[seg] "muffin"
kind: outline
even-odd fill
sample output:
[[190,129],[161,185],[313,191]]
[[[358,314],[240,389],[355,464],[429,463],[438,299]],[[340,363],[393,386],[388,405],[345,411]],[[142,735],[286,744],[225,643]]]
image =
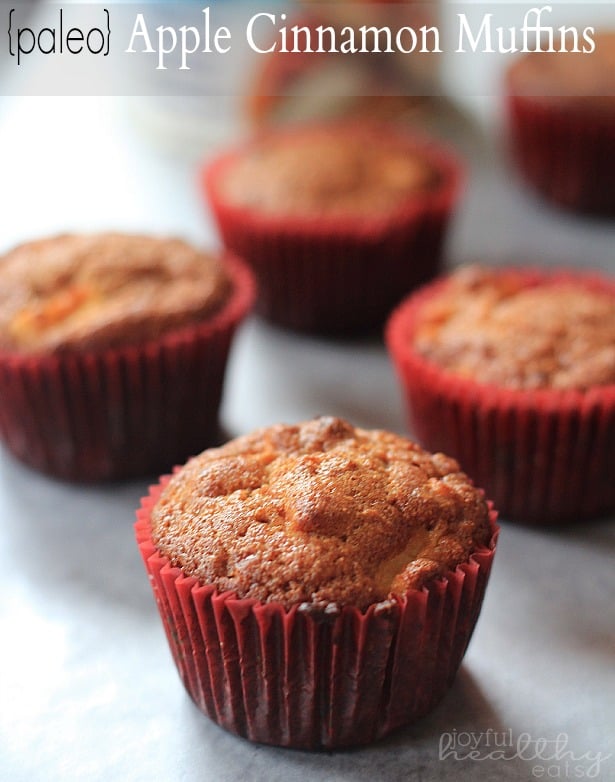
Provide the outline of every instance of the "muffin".
[[225,365],[233,333],[251,305],[254,292],[252,276],[242,263],[229,257],[224,262],[177,239],[107,233],[91,235],[63,235],[22,244],[0,258],[0,435],[12,453],[29,465],[61,478],[90,481],[156,473],[214,443],[218,435],[217,417]]
[[533,52],[518,59],[511,67],[507,75],[508,112],[513,154],[525,178],[547,199],[572,210],[606,216],[615,216],[615,94],[615,31],[604,31],[595,35],[595,51],[591,53]]
[[219,448],[206,451],[152,489],[138,513],[137,538],[177,668],[190,696],[204,713],[227,730],[257,742],[309,749],[349,746],[372,741],[431,710],[451,685],[477,620],[498,537],[494,510],[453,460],[441,454],[429,454],[405,438],[385,432],[356,429],[341,419],[325,417],[297,425],[276,425],[239,438]]
[[405,392],[413,431],[425,447],[450,452],[487,492],[505,517],[528,522],[553,523],[606,514],[615,509],[615,486],[612,473],[615,462],[615,281],[597,276],[523,269],[494,270],[468,266],[408,297],[392,316],[387,327],[387,344]]
[[413,287],[431,277],[439,267],[446,230],[458,194],[460,175],[459,164],[437,145],[416,139],[390,125],[354,124],[323,124],[272,130],[214,160],[203,171],[203,188],[215,215],[225,245],[252,266],[259,283],[258,309],[268,320],[288,328],[328,335],[365,332],[380,327],[391,308]]

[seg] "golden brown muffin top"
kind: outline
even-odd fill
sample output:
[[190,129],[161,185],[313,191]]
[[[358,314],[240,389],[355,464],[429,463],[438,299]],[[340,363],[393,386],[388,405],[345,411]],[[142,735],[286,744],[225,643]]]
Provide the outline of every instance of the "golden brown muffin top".
[[438,181],[438,175],[432,164],[400,138],[375,127],[358,128],[335,126],[263,137],[252,144],[226,171],[222,187],[226,198],[235,205],[258,208],[259,212],[288,215],[323,216],[357,215],[366,216],[387,214],[398,209],[401,202],[432,189]]
[[18,352],[61,351],[116,347],[155,338],[169,331],[201,320],[216,311],[230,294],[230,280],[218,260],[178,239],[107,233],[90,235],[62,235],[22,244],[0,258],[0,348]]
[[414,338],[415,348],[427,358],[453,372],[481,382],[512,389],[587,389],[591,387],[615,383],[615,297],[564,279],[548,279],[530,286],[522,273],[514,270],[500,271],[471,266],[453,273],[443,288],[423,305]]
[[386,432],[357,429],[339,418],[323,417],[297,425],[278,425],[263,429],[196,456],[171,479],[154,508],[151,516],[152,536],[159,550],[186,574],[238,596],[280,602],[288,607],[300,603],[351,605],[362,608],[391,596],[424,586],[431,579],[468,560],[471,553],[490,542],[491,534],[487,503],[455,461],[441,454],[431,455],[403,437]]
[[596,50],[592,53],[558,52],[531,52],[519,58],[510,69],[510,83],[514,93],[578,102],[586,108],[615,110],[615,31],[603,31],[595,35]]

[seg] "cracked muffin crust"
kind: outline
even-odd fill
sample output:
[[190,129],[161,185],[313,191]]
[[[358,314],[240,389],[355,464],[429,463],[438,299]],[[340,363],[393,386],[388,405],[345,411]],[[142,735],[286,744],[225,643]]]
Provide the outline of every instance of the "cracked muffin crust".
[[446,285],[423,306],[414,336],[415,347],[420,354],[451,372],[485,383],[512,389],[531,389],[542,388],[587,390],[592,387],[615,383],[615,298],[604,291],[597,291],[570,280],[543,280],[540,284],[528,285],[526,276],[514,270],[498,271],[473,266],[460,269],[449,277]]
[[62,235],[30,242],[17,247],[0,259],[0,349],[24,353],[46,351],[94,350],[143,342],[178,328],[199,322],[218,311],[231,295],[230,278],[218,260],[181,240],[114,233],[88,235]]
[[405,438],[385,431],[357,429],[341,419],[324,417],[297,425],[279,425],[262,429],[197,456],[171,478],[151,514],[152,539],[159,550],[186,575],[240,596],[278,602],[288,607],[300,603],[351,605],[360,608],[421,586],[467,560],[476,549],[489,545],[492,533],[487,502],[452,458],[427,452]]

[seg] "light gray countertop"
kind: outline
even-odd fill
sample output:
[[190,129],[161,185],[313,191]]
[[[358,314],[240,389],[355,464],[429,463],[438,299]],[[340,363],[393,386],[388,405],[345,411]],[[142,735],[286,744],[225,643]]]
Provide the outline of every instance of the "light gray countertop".
[[[315,754],[252,745],[220,730],[193,707],[176,674],[133,538],[134,511],[148,481],[98,488],[64,485],[34,473],[0,451],[0,779],[15,782],[256,780],[380,780],[405,782],[447,780],[615,779],[614,723],[615,527],[609,520],[552,531],[525,528],[504,522],[492,578],[477,629],[454,687],[433,715],[372,747],[347,752]],[[2,174],[1,249],[34,235],[68,229],[114,228],[178,233],[206,244],[216,241],[210,219],[202,215],[191,161],[174,149],[160,150],[131,123],[124,104],[108,99],[40,99],[6,101],[0,105],[0,170]],[[228,375],[222,421],[231,435],[278,420],[298,420],[320,413],[342,414],[358,425],[404,431],[404,413],[392,369],[380,342],[333,342],[293,336],[250,319],[237,338]],[[473,158],[468,192],[450,238],[451,263],[481,258],[497,264],[512,259],[543,264],[565,263],[614,271],[615,226],[555,212],[527,193],[503,161],[497,134],[490,123],[458,138]],[[492,116],[492,103],[475,101],[478,115]],[[466,757],[474,741],[479,741],[480,755],[472,761]],[[489,757],[495,749],[504,750],[505,759]],[[492,140],[477,142],[482,132]]]

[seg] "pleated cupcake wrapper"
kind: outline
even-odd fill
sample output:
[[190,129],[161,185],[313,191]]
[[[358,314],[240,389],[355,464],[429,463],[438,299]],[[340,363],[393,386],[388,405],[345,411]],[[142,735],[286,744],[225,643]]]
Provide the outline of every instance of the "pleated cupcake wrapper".
[[615,114],[606,111],[601,115],[584,110],[583,106],[571,110],[546,99],[510,95],[508,99],[508,111],[513,154],[526,179],[545,197],[555,203],[575,211],[605,216],[615,217]]
[[[387,345],[403,388],[410,416],[410,427],[424,447],[454,456],[476,484],[484,487],[503,517],[528,523],[551,524],[599,516],[615,509],[615,482],[612,475],[615,462],[615,385],[594,388],[586,392],[542,389],[534,391],[503,390],[457,376],[429,362],[413,350],[412,341],[422,306],[445,284],[445,279],[432,284],[408,299],[393,314],[387,327]],[[605,290],[615,295],[615,286],[595,277],[559,273],[550,275],[550,279],[568,279],[596,290]],[[546,278],[547,274],[527,272],[528,283]]]
[[387,315],[405,293],[434,276],[440,268],[446,231],[460,188],[461,172],[459,163],[434,144],[407,140],[410,149],[420,150],[440,174],[441,182],[433,191],[415,199],[391,217],[328,217],[324,219],[259,214],[258,208],[238,207],[227,201],[222,187],[226,171],[241,157],[243,150],[232,152],[215,160],[203,171],[203,188],[213,210],[225,245],[252,266],[259,283],[258,311],[270,321],[290,329],[330,335],[361,333],[381,327]]
[[151,538],[150,513],[169,477],[151,489],[137,515],[136,536],[175,662],[186,689],[199,708],[220,726],[251,741],[305,749],[331,748],[366,744],[427,713],[438,703],[452,683],[478,618],[492,563],[498,531],[495,512],[491,511],[493,537],[489,548],[479,549],[465,564],[421,590],[410,591],[403,599],[377,604],[362,612],[353,608],[311,611],[302,606],[287,610],[280,604],[238,598],[231,592],[219,593],[211,586],[200,586],[195,578],[188,578],[156,550]]
[[22,356],[6,353],[0,354],[0,435],[11,452],[28,465],[63,479],[93,481],[159,473],[217,441],[219,437],[218,414],[226,362],[234,331],[249,310],[255,295],[252,273],[240,262],[229,257],[227,265],[235,287],[230,299],[218,313],[205,323],[175,331],[144,345],[90,352],[58,354],[50,356]]

